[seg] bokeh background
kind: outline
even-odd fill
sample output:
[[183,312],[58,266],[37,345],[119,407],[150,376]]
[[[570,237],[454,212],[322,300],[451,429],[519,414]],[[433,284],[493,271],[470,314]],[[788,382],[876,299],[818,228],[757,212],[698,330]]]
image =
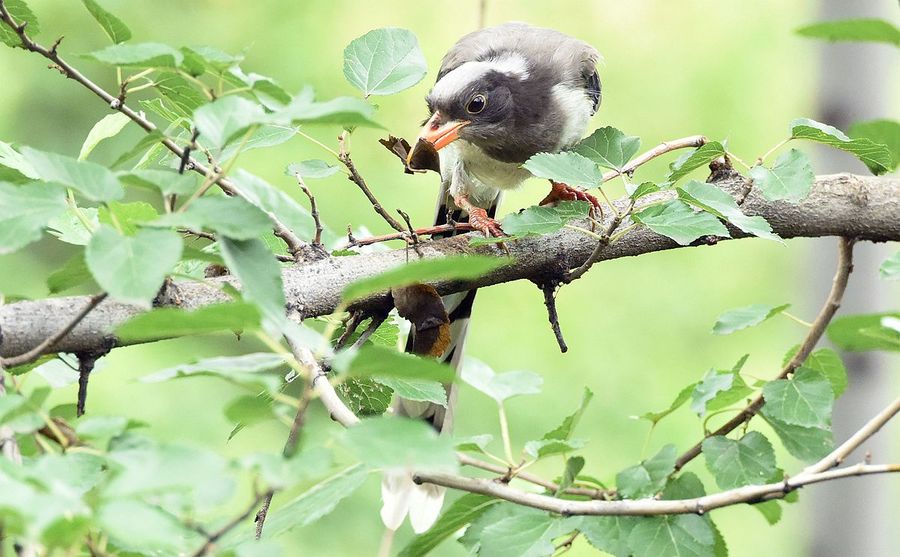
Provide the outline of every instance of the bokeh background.
[[[588,439],[586,472],[605,480],[671,441],[684,449],[701,435],[700,423],[686,407],[660,424],[643,452],[649,426],[630,417],[666,407],[681,387],[700,378],[711,367],[728,367],[749,352],[747,374],[768,379],[776,374],[785,351],[802,339],[804,328],[784,318],[724,338],[709,334],[717,315],[728,308],[755,303],[793,303],[796,314],[810,320],[827,290],[836,240],[793,240],[783,244],[755,239],[607,262],[561,292],[557,302],[570,352],[560,354],[549,328],[540,293],[531,283],[506,284],[479,293],[467,351],[499,370],[530,369],[544,376],[543,394],[509,402],[513,442],[520,444],[550,429],[577,404],[585,385],[597,394],[576,435]],[[553,27],[590,42],[602,52],[603,103],[592,125],[612,125],[641,138],[646,149],[664,140],[699,133],[729,142],[730,149],[749,162],[785,137],[791,118],[818,116],[829,66],[820,44],[794,35],[797,26],[818,20],[822,9],[817,0],[734,2],[707,0],[486,1],[486,24],[517,20]],[[406,27],[417,34],[431,71],[422,83],[393,97],[376,98],[380,120],[396,135],[413,137],[426,113],[423,101],[443,54],[459,36],[478,27],[480,9],[478,0],[438,1],[232,0],[105,0],[104,4],[131,25],[136,41],[211,45],[230,52],[246,51],[245,69],[273,77],[291,92],[312,84],[321,98],[357,94],[342,76],[342,50],[349,41],[371,29],[386,26]],[[145,386],[134,379],[187,358],[254,350],[252,342],[209,337],[115,350],[91,383],[89,413],[127,415],[150,423],[149,434],[162,439],[198,443],[229,455],[262,450],[279,451],[287,430],[278,424],[256,426],[225,442],[232,425],[206,402],[228,400],[240,393],[216,380],[196,379]],[[90,93],[63,79],[36,56],[0,48],[0,139],[74,155],[91,126],[109,111]],[[378,480],[374,479],[322,521],[285,535],[286,555],[373,555],[383,530],[378,517]],[[714,512],[733,556],[813,554],[812,525],[817,519],[815,499],[807,489],[773,528],[753,508],[739,507]],[[402,207],[422,226],[432,217],[437,177],[399,174],[395,159],[376,143],[379,132],[359,129],[352,144],[357,165],[387,208]],[[79,1],[29,0],[41,21],[43,43],[65,34],[61,50],[68,58],[106,46],[106,39]],[[8,296],[46,297],[45,276],[70,256],[65,245],[46,240],[17,255],[0,257],[0,291]],[[339,175],[311,183],[326,222],[338,230],[351,223],[379,232],[388,232],[353,185]],[[299,137],[283,146],[243,154],[240,165],[297,195],[283,169],[287,163],[326,155]],[[884,61],[871,81],[891,102],[865,107],[883,117],[900,117],[897,54],[887,46],[871,46],[857,63],[865,68],[873,51]],[[463,386],[458,434],[497,433],[495,405],[475,391]],[[502,213],[533,204],[546,194],[544,182],[533,181],[505,199]],[[865,479],[890,500],[880,511],[896,524],[900,491],[896,477]],[[850,483],[839,492],[852,514],[874,509]],[[141,135],[133,128],[125,139],[99,147],[97,158],[111,160]],[[111,89],[115,72],[87,60],[76,65]],[[887,376],[879,391],[897,393],[900,358],[886,358]],[[317,406],[307,429],[312,438],[323,436],[334,427]],[[897,22],[897,2],[882,0],[862,3]],[[897,529],[875,532],[877,547],[898,549]],[[858,265],[850,289],[877,274],[875,263]],[[642,168],[639,178],[662,178],[668,159]],[[890,286],[880,294],[881,308],[896,307],[900,292]],[[881,433],[896,456],[900,428],[894,426]],[[331,144],[338,130],[311,127],[307,132]],[[449,541],[435,555],[465,555],[462,547]],[[790,472],[801,465],[779,450],[779,463]],[[559,462],[534,467],[550,477],[559,472]],[[690,467],[715,488],[699,459]],[[74,399],[74,389],[54,393],[60,402]],[[580,541],[570,554],[587,555],[593,551]],[[407,526],[399,535],[398,545],[410,536]],[[865,171],[847,161],[845,170]]]

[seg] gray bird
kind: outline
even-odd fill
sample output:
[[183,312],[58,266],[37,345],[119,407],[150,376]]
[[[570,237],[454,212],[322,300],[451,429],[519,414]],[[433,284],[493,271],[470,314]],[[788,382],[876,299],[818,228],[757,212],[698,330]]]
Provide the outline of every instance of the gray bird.
[[[556,152],[571,147],[581,139],[591,116],[596,112],[601,100],[601,88],[596,66],[600,54],[587,43],[554,30],[513,22],[477,31],[464,36],[445,54],[436,82],[426,99],[430,115],[406,161],[410,165],[427,150],[437,152],[442,180],[435,225],[466,219],[487,236],[503,236],[501,227],[493,218],[503,190],[515,188],[532,175],[520,165],[539,152]],[[395,531],[408,513],[415,532],[427,530],[435,521],[443,503],[444,489],[430,484],[414,485],[408,470],[387,471],[382,482],[382,518],[386,526]],[[450,321],[450,343],[439,355],[441,360],[459,369],[468,322],[476,290],[445,296],[442,300]],[[395,414],[425,419],[444,435],[452,430],[456,386],[447,384],[448,406],[398,399]],[[597,199],[581,190],[551,180],[551,191],[541,204],[570,199],[586,200],[599,209]],[[415,348],[416,326],[412,329],[406,351],[420,351]]]

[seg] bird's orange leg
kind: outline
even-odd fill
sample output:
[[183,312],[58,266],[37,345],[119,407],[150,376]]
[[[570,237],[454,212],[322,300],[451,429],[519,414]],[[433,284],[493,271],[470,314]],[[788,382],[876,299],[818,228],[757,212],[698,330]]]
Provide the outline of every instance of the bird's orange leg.
[[592,206],[592,211],[597,210],[602,217],[603,212],[602,208],[597,198],[581,189],[557,182],[551,180],[551,192],[538,204],[545,205],[561,201],[569,200],[588,201]]
[[482,232],[487,237],[502,237],[506,236],[501,227],[500,223],[493,218],[489,217],[486,210],[471,203],[466,196],[453,197],[456,205],[468,213],[468,221],[474,229]]

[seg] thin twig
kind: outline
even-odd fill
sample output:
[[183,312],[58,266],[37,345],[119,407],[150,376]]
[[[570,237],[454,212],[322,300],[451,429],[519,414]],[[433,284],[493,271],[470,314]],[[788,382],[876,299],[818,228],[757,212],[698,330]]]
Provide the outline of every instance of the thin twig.
[[348,179],[359,187],[359,188],[367,198],[375,211],[386,221],[389,226],[398,232],[405,233],[404,227],[386,211],[371,191],[363,177],[359,173],[349,153],[349,149],[347,145],[347,135],[345,131],[339,137],[340,146],[339,159],[349,172]]
[[552,330],[556,339],[561,352],[566,353],[568,349],[561,330],[559,320],[556,304],[555,295],[558,285],[557,283],[550,281],[540,286],[544,296],[544,300]]
[[[829,323],[840,306],[853,267],[852,258],[854,239],[841,238],[839,243],[838,262],[831,290],[824,304],[796,353],[783,368],[777,379],[784,379],[792,373],[804,362],[820,339]],[[763,396],[759,395],[743,409],[740,413],[706,437],[726,435],[747,422],[758,413],[764,403]],[[682,454],[676,461],[675,470],[679,470],[701,453],[702,440]]]
[[676,150],[693,147],[696,148],[702,146],[708,141],[706,137],[701,135],[694,135],[661,143],[657,146],[633,159],[623,167],[621,171],[615,170],[605,173],[603,176],[602,183],[608,181],[622,174],[630,174],[638,167],[663,154]]
[[314,221],[315,229],[315,234],[312,245],[320,247],[322,246],[321,237],[324,229],[321,223],[316,200],[309,189],[306,185],[301,176],[297,173],[296,177],[300,188],[309,200],[311,209],[311,215]]
[[409,236],[409,241],[408,245],[411,244],[416,253],[420,258],[424,256],[420,246],[420,240],[416,231],[413,227],[409,215],[401,209],[397,209],[398,214],[400,214],[406,224]]
[[257,507],[265,497],[265,494],[257,494],[249,507],[242,513],[214,532],[207,534],[207,541],[193,554],[193,557],[201,557],[210,553],[215,549],[217,541],[253,514]]
[[568,272],[565,276],[565,282],[569,283],[582,277],[599,259],[605,249],[610,245],[612,235],[623,221],[631,215],[635,205],[635,199],[630,199],[625,210],[617,212],[604,230],[593,251],[585,262],[578,267]]
[[[510,468],[494,464],[476,459],[464,453],[457,452],[457,458],[462,465],[481,469],[496,474],[502,478],[511,476],[511,472]],[[566,494],[587,497],[594,499],[605,499],[614,494],[614,491],[608,490],[578,487],[570,487],[562,491]],[[515,474],[515,478],[525,481],[544,488],[551,493],[559,492],[560,486],[556,483],[527,472],[519,472]]]
[[[20,355],[4,359],[0,359],[0,365],[4,368],[10,368],[27,364],[36,360],[46,353],[52,350],[53,346],[66,336],[70,332],[95,308],[108,296],[105,292],[91,297],[88,304],[63,327],[58,331],[30,350]],[[0,2],[0,7],[2,7],[2,2]]]
[[[360,239],[353,237],[348,237],[348,243],[342,246],[341,249],[345,249],[395,240],[408,240],[410,235],[409,231],[400,232]],[[452,232],[469,232],[475,229],[468,223],[451,223],[416,229],[415,234],[419,236],[426,235],[446,234]]]
[[[61,58],[57,53],[42,46],[31,39],[27,34],[24,27],[16,24],[5,7],[4,3],[0,0],[0,21],[8,26],[16,32],[24,49],[36,53],[53,62],[52,66],[59,70],[65,77],[72,79],[82,85],[104,101],[113,109],[123,113],[148,133],[157,132],[158,128],[148,119],[128,106],[99,86]],[[268,214],[273,226],[275,234],[287,244],[289,250],[298,260],[307,258],[309,244],[299,239],[297,235],[272,214]],[[227,194],[246,197],[232,181],[220,176],[215,178],[215,183]],[[214,176],[216,172],[190,156],[187,165],[194,171],[206,177]],[[180,159],[184,158],[184,150],[172,138],[162,137],[159,141]]]
[[358,349],[362,347],[365,343],[387,318],[387,314],[382,313],[371,316],[371,321],[365,330],[360,335],[354,343],[353,348]]
[[364,319],[365,315],[363,311],[353,311],[345,321],[344,324],[345,329],[335,344],[335,351],[343,349],[346,344]]

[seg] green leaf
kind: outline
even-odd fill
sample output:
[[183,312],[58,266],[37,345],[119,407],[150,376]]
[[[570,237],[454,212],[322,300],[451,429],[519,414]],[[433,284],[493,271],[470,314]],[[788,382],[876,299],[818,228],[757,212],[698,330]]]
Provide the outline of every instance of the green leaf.
[[487,445],[493,441],[493,435],[487,434],[483,434],[460,438],[455,438],[455,446],[458,451],[475,452],[484,454]]
[[752,392],[738,373],[734,373],[729,370],[718,370],[712,369],[706,375],[702,381],[698,383],[692,394],[691,409],[701,417],[705,415],[707,411],[714,411],[724,408],[741,400]]
[[578,477],[585,464],[584,458],[579,456],[575,456],[573,457],[567,458],[563,475],[558,484],[558,488],[554,494],[555,497],[558,497],[565,492],[565,490],[572,486]]
[[339,167],[335,165],[331,165],[324,161],[319,159],[311,159],[288,165],[285,173],[290,176],[298,176],[304,179],[310,178],[315,179],[328,177],[340,171]]
[[686,154],[670,164],[670,172],[666,181],[673,184],[693,171],[710,163],[714,160],[726,154],[723,144],[717,141],[713,141],[703,145],[691,152]]
[[230,95],[199,107],[194,111],[193,118],[194,124],[200,132],[199,140],[209,147],[218,149],[235,140],[240,140],[250,127],[265,123],[268,119],[262,108],[258,104],[239,96]]
[[566,454],[583,448],[586,443],[584,440],[576,439],[542,439],[538,440],[528,441],[525,445],[524,449],[525,453],[535,459],[539,459],[560,454]]
[[184,57],[181,52],[167,45],[158,43],[141,43],[137,44],[120,44],[112,45],[100,50],[83,55],[84,57],[115,66],[133,68],[176,68],[182,64]]
[[[802,367],[811,369],[820,373],[830,382],[836,399],[845,391],[848,385],[848,378],[846,369],[839,355],[833,350],[829,348],[822,348],[811,353],[805,361],[801,362]],[[785,366],[792,359],[800,346],[795,346],[786,353],[783,363]]]
[[239,168],[233,175],[233,179],[242,197],[268,214],[276,218],[300,237],[312,237],[315,231],[314,221],[308,211],[287,194],[271,185],[264,180]]
[[104,533],[110,537],[117,547],[123,550],[144,554],[148,552],[173,555],[185,553],[202,543],[203,538],[196,532],[187,528],[174,516],[164,511],[157,505],[153,505],[134,499],[116,499],[102,503],[97,512],[97,523]]
[[[27,23],[27,33],[33,37],[39,33],[40,27],[38,20],[24,0],[5,0],[5,7],[16,23]],[[6,23],[0,24],[0,41],[9,46],[14,47],[22,48],[20,38]]]
[[503,219],[503,231],[513,237],[522,237],[530,235],[543,235],[558,231],[571,220],[585,218],[589,215],[590,204],[583,201],[563,201],[553,207],[543,206],[532,206],[516,213],[512,213]]
[[752,505],[752,507],[760,512],[768,523],[770,526],[778,523],[782,516],[782,508],[779,501],[775,500],[769,500],[771,501],[766,501]]
[[390,407],[393,395],[393,389],[376,381],[372,378],[362,377],[349,377],[347,380],[337,385],[336,389],[353,413],[359,416],[381,415]]
[[82,418],[77,422],[75,431],[79,438],[95,440],[113,438],[125,432],[129,424],[129,420],[122,416],[91,416]]
[[271,398],[265,394],[256,396],[252,395],[242,395],[234,399],[224,407],[224,415],[230,421],[243,427],[250,426],[264,421],[277,419],[277,415],[274,410]]
[[110,226],[101,226],[87,246],[85,260],[97,284],[117,300],[149,308],[151,301],[157,294],[166,276],[180,259],[182,250],[182,241],[177,233],[167,230],[158,230],[146,229],[138,231],[134,236],[123,236]]
[[461,378],[472,387],[489,396],[499,403],[516,396],[539,393],[543,382],[542,378],[533,372],[525,371],[513,371],[497,374],[488,366],[482,362],[473,358],[466,358],[461,371]]
[[239,460],[239,464],[242,468],[251,470],[259,474],[260,478],[268,487],[278,489],[286,489],[303,482],[322,477],[329,472],[333,463],[333,455],[331,450],[323,447],[306,448],[292,456],[286,457],[280,454],[264,453],[257,453],[244,456]]
[[286,302],[282,284],[281,268],[275,258],[262,241],[257,239],[247,240],[235,240],[227,237],[219,238],[220,250],[227,267],[241,281],[241,290],[243,298],[259,306],[265,322],[276,327],[285,320]]
[[154,77],[154,86],[163,98],[150,101],[141,101],[142,105],[158,113],[170,123],[178,122],[186,129],[190,129],[189,122],[180,119],[185,119],[189,117],[200,107],[208,102],[208,98],[183,76],[173,72],[165,71]]
[[106,10],[94,0],[82,0],[83,4],[113,42],[117,44],[130,40],[132,36],[130,29],[120,20],[114,15]]
[[891,155],[891,164],[889,170],[894,171],[900,163],[900,122],[894,120],[881,119],[853,123],[847,134],[854,139],[866,139],[872,141],[873,143],[886,146]]
[[270,353],[252,353],[239,356],[227,357],[218,357],[203,359],[191,364],[182,364],[159,371],[142,377],[140,381],[144,383],[156,383],[178,378],[197,376],[205,376],[218,377],[233,383],[241,385],[250,385],[271,391],[277,389],[282,383],[281,377],[266,374],[261,372],[284,368],[285,364],[284,356]]
[[[256,97],[258,101],[269,109],[273,111],[279,110],[291,102],[292,98],[288,93],[271,78],[255,73],[246,74],[238,67],[231,67],[223,75],[224,79],[238,88],[245,87],[249,87],[252,94]],[[307,95],[311,95],[311,90]]]
[[366,127],[384,129],[381,125],[373,120],[375,108],[359,98],[341,97],[322,102],[314,101],[310,90],[294,98],[287,107],[273,115],[274,120],[286,124],[313,124],[338,125],[344,127]]
[[[0,141],[0,166],[5,167],[14,171],[13,175],[0,177],[0,181],[5,180],[13,181],[15,183],[25,182],[29,179],[39,179],[40,177],[36,171],[27,161],[24,156],[14,149],[7,143]],[[13,176],[15,176],[16,180],[12,180]]]
[[565,440],[570,439],[575,427],[577,426],[587,406],[593,398],[593,393],[589,388],[585,387],[583,393],[581,401],[576,411],[565,418],[561,424],[554,429],[546,433],[542,439],[554,439]]
[[50,294],[56,294],[73,287],[84,284],[92,280],[92,276],[87,266],[83,249],[74,255],[62,266],[48,276],[47,281],[47,286]]
[[792,202],[799,202],[806,198],[815,180],[814,172],[807,156],[797,149],[793,149],[779,156],[771,170],[761,165],[751,168],[750,173],[753,183],[762,193],[767,200],[786,200]]
[[722,489],[729,489],[749,485],[764,484],[772,477],[776,470],[776,463],[774,450],[765,436],[758,432],[751,430],[738,441],[722,436],[707,437],[702,444],[702,450],[708,469],[714,474],[718,486]]
[[841,317],[831,322],[827,329],[828,338],[838,347],[844,350],[851,351],[885,350],[900,351],[900,312],[887,312],[883,313],[854,315]]
[[233,141],[225,146],[220,152],[218,156],[220,160],[231,160],[239,151],[244,152],[256,149],[270,147],[282,144],[293,138],[297,133],[299,128],[294,126],[272,125],[258,125],[246,140]]
[[22,154],[26,160],[34,169],[43,180],[57,182],[77,190],[86,197],[94,201],[107,201],[120,199],[124,194],[124,190],[113,172],[98,164],[87,161],[80,161],[58,154],[40,151],[27,147],[22,147]]
[[824,428],[830,426],[834,393],[830,383],[821,373],[809,368],[800,368],[791,379],[782,379],[771,381],[763,387],[763,393],[767,415],[789,425]]
[[608,126],[595,130],[592,134],[575,145],[572,150],[581,155],[604,167],[615,170],[620,170],[636,154],[640,147],[640,138],[635,136],[627,136],[618,129]]
[[130,122],[130,118],[123,113],[117,112],[105,116],[93,126],[83,144],[77,160],[85,160],[87,157],[100,142],[104,140],[115,136]]
[[204,45],[184,47],[180,49],[185,56],[185,67],[190,66],[192,75],[199,76],[203,74],[207,69],[213,73],[221,75],[230,69],[241,63],[244,59],[244,54],[232,55],[213,47]]
[[650,421],[654,426],[664,418],[679,408],[686,402],[692,398],[692,394],[698,383],[692,383],[682,389],[667,409],[657,412],[648,412],[636,417],[638,418]]
[[677,453],[675,445],[669,444],[663,447],[656,455],[638,465],[633,466],[618,473],[616,477],[616,484],[619,494],[626,498],[635,499],[650,497],[661,491],[665,485],[669,475],[673,474]]
[[802,36],[833,41],[844,41],[881,42],[900,47],[900,30],[887,20],[873,18],[867,19],[849,19],[821,22],[804,26],[797,29],[796,33]]
[[166,338],[205,334],[221,331],[242,331],[253,330],[259,326],[260,316],[256,307],[250,304],[234,302],[209,305],[190,311],[178,308],[159,308],[138,315],[118,326],[115,331],[116,337],[125,342],[151,341]]
[[834,447],[833,435],[829,428],[813,427],[806,427],[788,424],[770,415],[765,405],[760,412],[763,417],[780,438],[785,448],[792,456],[807,462],[817,461],[831,452]]
[[149,226],[174,227],[184,227],[195,231],[207,230],[235,240],[252,240],[265,234],[272,227],[268,216],[257,207],[238,197],[214,196],[204,196],[191,203],[186,210],[167,214],[151,222],[145,223]]
[[163,196],[174,195],[188,195],[193,193],[198,189],[197,176],[192,173],[181,174],[174,170],[140,169],[127,174],[121,175],[120,179],[127,184],[158,189]]
[[361,279],[350,284],[344,289],[342,297],[345,302],[357,300],[394,287],[441,280],[462,280],[478,278],[495,269],[511,263],[510,258],[479,256],[450,256],[439,258],[423,259],[400,265],[374,276]]
[[617,557],[632,557],[632,552],[628,544],[628,538],[633,528],[640,522],[641,518],[630,516],[584,516],[579,528],[591,545],[600,550],[611,554]]
[[647,195],[661,191],[660,186],[653,182],[647,181],[635,186],[629,182],[626,185],[626,190],[632,199],[637,200]]
[[434,359],[400,352],[394,349],[376,345],[362,346],[355,354],[337,358],[333,363],[334,370],[356,377],[377,376],[380,383],[382,378],[394,377],[405,379],[414,379],[441,382],[450,382],[454,380],[455,372],[453,368]]
[[[92,237],[92,231],[88,229],[79,217],[78,213],[71,209],[67,209],[65,213],[56,218],[52,219],[48,224],[49,232],[59,240],[69,244],[86,246],[90,241]],[[95,208],[79,208],[81,215],[94,228],[99,227],[99,211]]]
[[555,153],[539,153],[529,158],[522,166],[537,177],[545,178],[574,187],[581,186],[590,188],[598,186],[602,183],[603,174],[595,162],[581,154],[571,151]]
[[836,128],[810,119],[801,118],[791,121],[791,136],[795,139],[805,139],[825,144],[842,150],[852,154],[865,164],[874,174],[879,175],[889,171],[892,165],[892,158],[891,153],[885,145],[878,144],[868,139],[852,139]]
[[66,211],[65,189],[53,184],[35,183],[19,186],[0,183],[0,255],[11,253],[41,238],[44,229],[52,219],[61,215]]
[[344,74],[347,80],[367,97],[371,95],[386,95],[396,93],[413,86],[423,78],[427,71],[427,66],[415,35],[406,29],[394,28],[382,28],[370,31],[364,35],[353,40],[344,50]]
[[673,200],[662,204],[648,207],[633,215],[634,220],[645,225],[656,233],[669,237],[681,245],[687,245],[701,237],[709,235],[724,237],[731,237],[727,229],[715,216],[704,212],[696,212],[684,202],[677,200]]
[[704,518],[696,515],[668,515],[664,516],[641,518],[633,527],[628,537],[628,543],[635,557],[655,557],[663,555],[670,555],[682,557],[714,557],[715,538],[713,528]]
[[894,281],[900,280],[900,252],[898,252],[888,258],[880,265],[879,272],[882,279]]
[[343,443],[362,461],[372,468],[410,468],[421,471],[433,471],[452,472],[459,468],[451,438],[444,436],[439,436],[433,427],[420,420],[396,417],[367,418],[343,433]]
[[132,236],[137,232],[138,225],[147,221],[151,221],[157,218],[158,214],[153,206],[148,203],[144,202],[121,203],[113,201],[101,206],[98,210],[98,219],[99,223],[114,226],[122,231],[125,235]]
[[480,548],[479,555],[495,557],[541,557],[551,555],[555,549],[553,539],[574,530],[576,523],[581,521],[580,517],[564,518],[556,517],[544,511],[502,503],[503,506],[514,507],[505,511],[505,515],[489,522],[486,520],[501,507],[495,506],[481,517],[486,523],[480,533]]
[[729,222],[746,233],[773,240],[780,240],[780,237],[773,233],[770,224],[761,216],[748,216],[743,213],[732,196],[712,184],[692,180],[677,189],[678,196],[682,200]]
[[393,390],[396,395],[404,399],[414,401],[429,402],[447,407],[447,395],[445,387],[437,381],[411,378],[391,377],[378,376],[373,378],[375,381]]
[[790,304],[777,305],[763,304],[753,304],[753,305],[732,309],[725,312],[719,316],[712,330],[712,334],[725,335],[730,334],[736,331],[757,325],[765,321],[789,308]]
[[500,501],[484,495],[468,493],[458,499],[440,516],[435,524],[426,532],[417,536],[399,552],[398,557],[423,557],[445,540],[450,537],[463,527],[475,520]]

